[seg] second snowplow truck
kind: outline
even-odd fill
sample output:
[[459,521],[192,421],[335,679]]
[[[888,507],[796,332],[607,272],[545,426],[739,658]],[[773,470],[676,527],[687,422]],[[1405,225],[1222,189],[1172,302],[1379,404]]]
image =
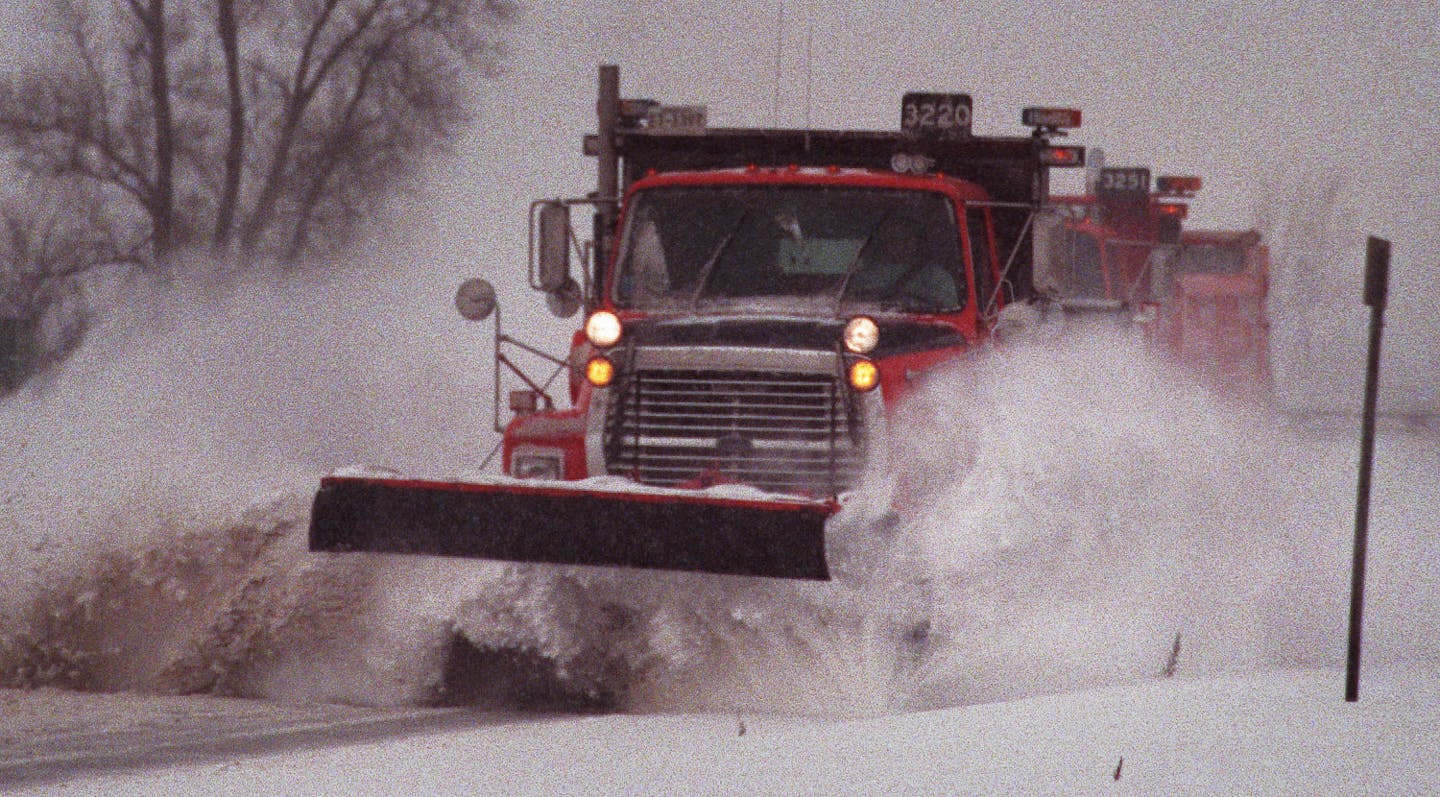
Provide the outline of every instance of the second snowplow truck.
[[[503,430],[503,477],[450,481],[355,473],[326,476],[315,499],[310,542],[313,550],[417,553],[570,564],[623,566],[826,580],[825,525],[865,467],[883,468],[887,414],[922,374],[975,348],[990,334],[1003,305],[1033,296],[1030,228],[1049,197],[1049,169],[1084,166],[1084,148],[1054,142],[1081,121],[1075,109],[1028,108],[1022,117],[1030,132],[1009,137],[974,134],[968,94],[906,94],[895,131],[710,129],[703,109],[620,99],[618,69],[600,67],[597,135],[586,137],[586,151],[599,162],[597,191],[589,197],[533,204],[530,279],[559,314],[587,311],[568,357],[554,360],[569,373],[569,408],[560,408],[538,380],[509,395],[514,416]],[[456,303],[467,318],[485,319],[494,308],[494,289],[478,279],[463,285]],[[593,208],[593,240],[581,244],[569,221],[573,207]],[[497,411],[502,344],[523,345],[499,331],[497,322]],[[575,251],[583,266],[578,280],[569,269]]]

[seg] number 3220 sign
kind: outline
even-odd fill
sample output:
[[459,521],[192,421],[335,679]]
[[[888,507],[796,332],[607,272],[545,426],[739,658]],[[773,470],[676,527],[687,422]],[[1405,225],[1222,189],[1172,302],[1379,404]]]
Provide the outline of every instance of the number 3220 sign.
[[903,96],[901,127],[903,132],[923,138],[958,138],[970,136],[972,116],[972,99],[966,94],[926,93],[908,93]]

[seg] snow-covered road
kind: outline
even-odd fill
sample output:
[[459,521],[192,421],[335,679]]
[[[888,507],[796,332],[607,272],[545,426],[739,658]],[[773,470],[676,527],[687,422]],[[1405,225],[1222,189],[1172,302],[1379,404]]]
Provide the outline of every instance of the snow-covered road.
[[75,695],[61,692],[3,693],[4,719],[0,721],[0,788],[8,794],[203,795],[590,794],[1107,794],[1425,795],[1440,793],[1440,671],[1402,666],[1367,672],[1360,704],[1344,704],[1342,673],[1332,670],[1273,671],[1228,678],[1150,680],[1112,687],[941,710],[852,719],[722,713],[578,716],[477,713],[463,710],[380,710],[202,698]]
[[507,719],[501,715],[460,709],[355,707],[321,703],[289,703],[196,696],[163,696],[128,693],[96,694],[54,689],[0,690],[0,787],[7,789],[24,786],[58,788],[62,784],[102,774],[234,762],[249,758],[463,728]]

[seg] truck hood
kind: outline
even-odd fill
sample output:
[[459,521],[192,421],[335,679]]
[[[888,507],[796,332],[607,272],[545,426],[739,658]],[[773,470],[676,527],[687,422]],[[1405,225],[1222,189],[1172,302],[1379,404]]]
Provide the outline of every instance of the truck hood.
[[[839,347],[846,321],[837,319],[792,319],[729,317],[692,317],[680,319],[646,319],[627,322],[627,334],[635,346],[699,346],[833,350]],[[965,339],[955,328],[946,324],[908,320],[877,320],[880,330],[880,343],[872,356],[881,357],[912,351],[952,346],[965,343]]]

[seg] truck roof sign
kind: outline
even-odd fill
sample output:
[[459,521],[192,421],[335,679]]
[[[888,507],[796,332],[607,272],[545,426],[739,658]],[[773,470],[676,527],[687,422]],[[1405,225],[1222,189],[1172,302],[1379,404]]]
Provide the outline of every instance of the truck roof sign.
[[678,106],[657,105],[648,109],[644,117],[644,130],[654,133],[677,135],[704,135],[707,130],[707,107],[702,105]]
[[954,139],[971,137],[972,100],[969,94],[941,93],[921,93],[911,92],[902,97],[901,129],[906,134],[915,138],[936,139]]
[[1077,128],[1081,126],[1082,120],[1082,112],[1078,109],[1038,107],[1026,107],[1022,113],[1022,123],[1026,126],[1056,130]]
[[1156,191],[1166,196],[1192,196],[1200,190],[1202,185],[1201,177],[1196,176],[1161,176],[1156,179]]
[[1134,201],[1143,201],[1148,199],[1150,194],[1151,172],[1146,168],[1105,168],[1100,171],[1095,186],[1096,196],[1103,200]]

